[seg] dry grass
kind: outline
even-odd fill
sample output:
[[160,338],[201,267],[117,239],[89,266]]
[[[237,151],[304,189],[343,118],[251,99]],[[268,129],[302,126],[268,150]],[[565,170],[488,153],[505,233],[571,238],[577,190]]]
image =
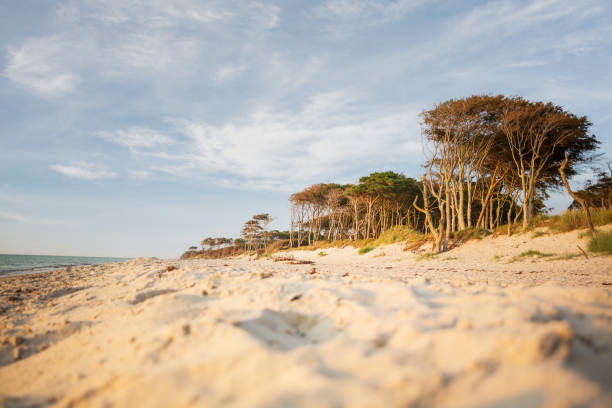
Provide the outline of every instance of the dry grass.
[[375,240],[371,243],[375,246],[391,244],[398,242],[407,241],[417,240],[422,238],[423,234],[408,227],[399,225],[401,226],[395,226],[385,231]]
[[542,236],[549,235],[549,232],[545,231],[534,231],[531,237],[533,238],[537,238]]
[[508,263],[511,263],[519,261],[528,258],[536,258],[536,259],[540,258],[551,257],[555,256],[555,254],[545,253],[535,250],[529,250],[521,253],[511,258]]
[[434,259],[438,256],[438,254],[431,252],[425,252],[417,257],[416,260],[417,261],[421,261],[425,260]]
[[[559,215],[550,217],[546,225],[552,232],[566,232],[578,229],[588,228],[584,212],[580,210],[569,210]],[[590,212],[592,221],[594,226],[599,226],[612,223],[612,209],[591,209]]]
[[549,258],[549,260],[568,260],[584,256],[580,253],[564,253],[566,254],[562,254],[556,257]]

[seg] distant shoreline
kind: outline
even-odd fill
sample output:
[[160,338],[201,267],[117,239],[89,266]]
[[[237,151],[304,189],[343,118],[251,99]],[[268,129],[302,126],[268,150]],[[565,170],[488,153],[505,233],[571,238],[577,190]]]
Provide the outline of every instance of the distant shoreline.
[[30,255],[4,254],[0,254],[0,277],[7,276],[17,276],[51,271],[71,267],[86,266],[127,261],[134,258],[98,257],[64,256]]

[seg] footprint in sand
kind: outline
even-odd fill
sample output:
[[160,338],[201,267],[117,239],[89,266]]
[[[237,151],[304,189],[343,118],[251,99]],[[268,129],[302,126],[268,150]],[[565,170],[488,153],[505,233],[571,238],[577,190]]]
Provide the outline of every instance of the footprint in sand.
[[244,330],[272,350],[287,351],[304,345],[320,343],[329,340],[335,333],[335,324],[331,319],[321,316],[310,316],[293,312],[281,312],[265,309],[258,318],[235,322],[234,325]]

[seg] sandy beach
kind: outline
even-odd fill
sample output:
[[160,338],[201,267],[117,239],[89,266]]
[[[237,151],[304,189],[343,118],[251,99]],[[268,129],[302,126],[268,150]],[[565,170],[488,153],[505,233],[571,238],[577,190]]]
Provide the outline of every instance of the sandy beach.
[[[129,262],[73,268],[0,280],[0,406],[120,407],[153,406],[306,407],[403,407],[408,406],[473,407],[529,407],[612,406],[612,257],[558,259],[576,251],[579,231],[531,239],[529,234],[476,240],[432,259],[418,260],[418,255],[403,251],[400,244],[385,246],[360,256],[354,248],[295,251],[281,255],[314,262],[308,265],[274,261],[270,259],[186,260],[135,259]],[[515,258],[528,249],[557,254],[546,258]]]

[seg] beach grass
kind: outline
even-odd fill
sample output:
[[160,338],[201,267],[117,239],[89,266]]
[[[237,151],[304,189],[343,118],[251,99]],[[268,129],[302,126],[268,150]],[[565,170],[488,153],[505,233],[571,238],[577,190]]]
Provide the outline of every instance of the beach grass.
[[588,250],[592,252],[608,255],[612,254],[612,231],[608,232],[601,232],[596,234],[595,238],[592,238],[588,246]]
[[435,259],[438,255],[438,254],[431,252],[426,252],[424,253],[419,255],[416,259],[418,261]]
[[512,257],[508,263],[512,263],[518,261],[528,258],[543,258],[552,257],[556,255],[554,254],[548,253],[544,253],[540,251],[534,250],[529,250],[523,252],[516,256]]
[[358,254],[361,255],[365,254],[375,249],[377,247],[370,245],[366,245],[358,250]]
[[[552,232],[567,232],[578,229],[588,228],[586,217],[583,211],[579,210],[568,210],[561,214],[550,217],[546,225]],[[591,209],[590,211],[592,222],[594,226],[599,226],[612,223],[612,208],[610,209]]]

